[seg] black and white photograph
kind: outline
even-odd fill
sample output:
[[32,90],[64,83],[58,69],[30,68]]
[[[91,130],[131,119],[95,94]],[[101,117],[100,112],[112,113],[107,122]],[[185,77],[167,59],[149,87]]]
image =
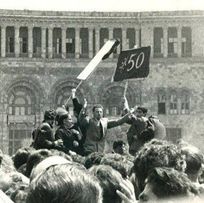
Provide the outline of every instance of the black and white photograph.
[[204,2],[200,0],[72,0],[0,0],[0,203],[178,203],[204,203]]

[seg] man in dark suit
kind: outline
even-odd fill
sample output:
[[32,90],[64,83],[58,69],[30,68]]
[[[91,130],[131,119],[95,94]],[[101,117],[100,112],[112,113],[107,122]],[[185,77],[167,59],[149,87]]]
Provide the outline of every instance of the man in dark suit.
[[[135,107],[135,111],[132,115],[127,123],[131,125],[127,132],[127,138],[129,146],[129,152],[131,155],[135,155],[138,150],[143,146],[145,142],[147,142],[153,138],[161,139],[162,140],[166,138],[166,131],[165,127],[159,120],[156,116],[151,116],[148,118],[146,117],[148,109],[144,107],[140,106],[139,107]],[[124,97],[122,101],[123,109],[123,114],[128,112],[130,109],[126,97]]]
[[55,141],[55,138],[53,134],[53,126],[55,118],[55,110],[46,110],[44,114],[44,119],[40,126],[32,132],[34,141],[33,142],[33,147],[36,149],[60,149],[62,145],[62,140]]
[[64,152],[68,153],[69,151],[69,150],[79,153],[80,151],[81,145],[80,147],[79,142],[81,139],[81,135],[79,131],[78,130],[78,126],[73,122],[72,117],[69,113],[68,111],[61,107],[60,107],[56,109],[57,114],[56,118],[58,129],[56,130],[55,137],[56,140],[60,139],[63,141],[64,151]]

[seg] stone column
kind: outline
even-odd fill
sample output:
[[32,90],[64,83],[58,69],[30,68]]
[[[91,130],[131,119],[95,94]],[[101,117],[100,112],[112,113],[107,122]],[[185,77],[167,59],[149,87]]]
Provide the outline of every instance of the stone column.
[[44,58],[46,57],[46,28],[45,27],[41,27],[41,57]]
[[31,27],[28,27],[28,54],[29,58],[32,58],[33,56],[33,27],[29,26]]
[[5,26],[1,26],[1,57],[5,57],[6,55],[6,27]]
[[48,28],[48,58],[53,58],[53,28],[49,27],[51,28]]
[[177,29],[178,40],[177,43],[177,49],[178,55],[177,53],[178,57],[181,57],[182,55],[182,28],[180,25]]
[[97,54],[100,48],[100,30],[97,28],[95,28],[95,50],[96,54]]
[[122,50],[126,50],[127,48],[127,32],[126,34],[127,30],[128,29],[124,28],[122,30]]
[[80,56],[80,28],[75,28],[75,58],[79,58]]
[[163,27],[163,55],[165,58],[168,57],[168,27]]
[[67,30],[64,26],[62,29],[62,58],[65,59],[66,57],[66,30]]
[[19,57],[20,51],[20,42],[19,33],[19,29],[20,27],[19,26],[15,26],[15,57]]
[[135,42],[135,46],[140,47],[140,31],[138,28],[135,32],[135,39],[136,37]]
[[89,58],[92,58],[93,56],[93,28],[89,28]]

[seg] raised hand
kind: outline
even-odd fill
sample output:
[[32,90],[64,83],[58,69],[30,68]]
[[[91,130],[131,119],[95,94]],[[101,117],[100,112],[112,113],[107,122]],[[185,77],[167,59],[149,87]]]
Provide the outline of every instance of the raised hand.
[[139,202],[137,201],[135,196],[134,187],[132,183],[127,179],[126,179],[124,180],[120,183],[120,185],[121,189],[116,191],[116,192],[121,199],[123,203],[135,203]]

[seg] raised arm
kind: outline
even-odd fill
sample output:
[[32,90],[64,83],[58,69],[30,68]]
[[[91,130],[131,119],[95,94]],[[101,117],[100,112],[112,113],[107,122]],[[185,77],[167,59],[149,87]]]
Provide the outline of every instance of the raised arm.
[[129,112],[122,117],[116,120],[112,120],[108,121],[108,122],[107,128],[111,128],[124,124],[122,123],[126,123],[130,121],[131,119],[132,114],[132,110],[129,111]]
[[80,112],[78,117],[79,125],[83,127],[87,126],[89,123],[89,117],[87,113],[87,101],[88,100],[84,99],[84,103],[82,108]]
[[77,116],[78,116],[83,106],[81,106],[83,105],[79,103],[79,101],[76,96],[76,89],[72,89],[72,95],[71,93],[72,98],[73,108]]
[[123,116],[129,112],[130,110],[128,102],[126,96],[123,96],[122,99],[121,103],[122,111],[122,116]]

